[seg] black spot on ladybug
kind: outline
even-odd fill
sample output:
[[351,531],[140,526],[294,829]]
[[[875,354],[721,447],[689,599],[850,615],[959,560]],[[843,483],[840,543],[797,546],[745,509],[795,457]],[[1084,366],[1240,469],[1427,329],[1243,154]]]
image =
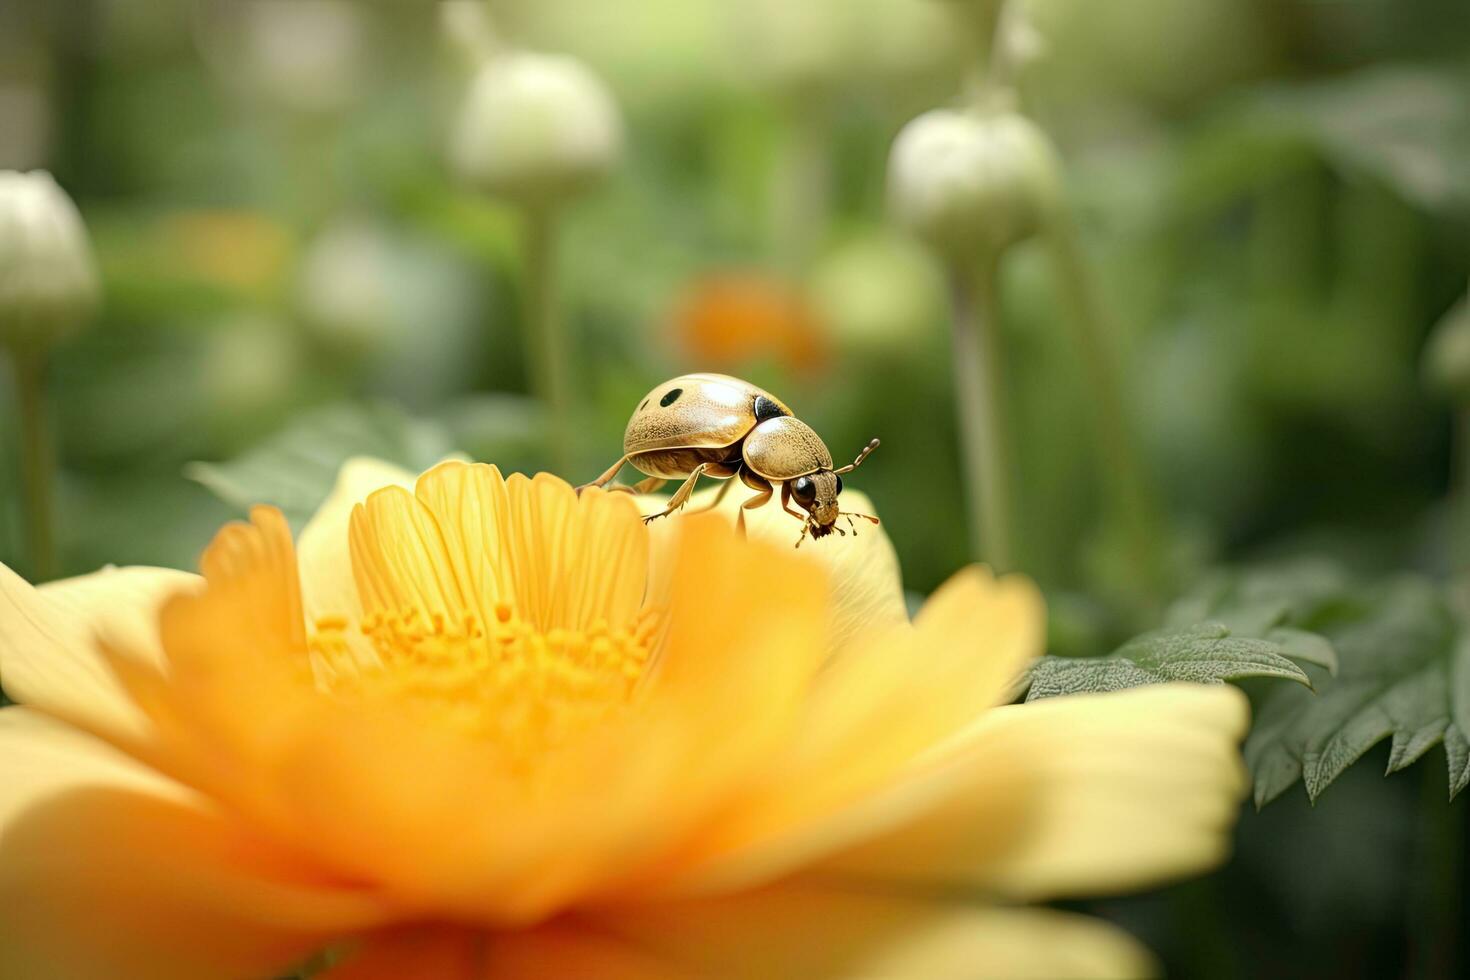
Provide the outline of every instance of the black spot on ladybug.
[[659,403],[661,407],[667,407],[673,404],[682,394],[683,388],[673,388],[664,394]]
[[772,418],[781,417],[788,414],[776,402],[764,395],[756,396],[754,407],[754,414],[757,422],[762,422]]
[[642,412],[647,406],[649,401],[650,400],[646,398],[639,406],[637,410],[638,412]]

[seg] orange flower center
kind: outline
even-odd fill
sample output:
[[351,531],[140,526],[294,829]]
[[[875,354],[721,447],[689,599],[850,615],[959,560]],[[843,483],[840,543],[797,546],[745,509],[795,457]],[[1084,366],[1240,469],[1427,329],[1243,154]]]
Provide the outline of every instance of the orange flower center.
[[500,602],[487,622],[470,613],[457,622],[421,615],[417,609],[369,613],[357,628],[368,643],[349,643],[352,626],[340,616],[320,619],[309,643],[316,687],[335,696],[389,703],[430,716],[462,732],[495,741],[515,757],[529,759],[627,704],[649,661],[661,619],[653,609],[644,609],[631,628],[615,629],[599,618],[586,629],[553,628],[543,633],[520,618],[509,604]]

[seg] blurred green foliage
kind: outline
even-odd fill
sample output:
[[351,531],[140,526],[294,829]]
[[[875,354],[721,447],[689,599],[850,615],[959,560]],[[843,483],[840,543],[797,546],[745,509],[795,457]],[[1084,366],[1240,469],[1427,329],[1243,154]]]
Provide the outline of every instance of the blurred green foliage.
[[[463,54],[429,5],[218,0],[21,0],[0,5],[0,168],[48,168],[76,199],[95,240],[106,291],[96,328],[58,352],[50,373],[63,463],[59,509],[64,572],[78,574],[108,562],[190,566],[216,526],[231,515],[252,495],[308,511],[338,458],[369,451],[417,466],[453,449],[524,471],[547,463],[522,362],[516,214],[455,184],[443,161],[447,120],[465,83]],[[1114,322],[1133,417],[1167,510],[1172,585],[1182,594],[1217,563],[1311,558],[1375,578],[1394,568],[1441,574],[1465,564],[1444,499],[1451,482],[1450,408],[1421,385],[1420,352],[1433,324],[1464,295],[1470,264],[1470,9],[1462,0],[1125,0],[1031,0],[1026,5],[1044,48],[1021,76],[1022,103],[1060,145],[1088,256]],[[747,4],[704,0],[505,0],[491,5],[517,44],[579,55],[608,80],[627,115],[627,156],[613,180],[566,212],[563,283],[578,391],[574,483],[593,477],[618,455],[626,415],[652,385],[683,369],[727,370],[781,393],[842,458],[878,435],[884,446],[853,479],[876,502],[912,590],[924,594],[966,561],[943,282],[925,254],[889,228],[883,207],[886,150],[904,120],[951,97],[972,51],[946,20],[954,6],[917,0]],[[1294,799],[1242,824],[1240,858],[1223,876],[1146,899],[1105,905],[1189,976],[1447,976],[1464,965],[1464,851],[1433,850],[1466,829],[1464,801],[1416,817],[1417,785],[1352,772],[1315,813]],[[1024,245],[1003,270],[1009,409],[1017,460],[1019,562],[1050,596],[1053,654],[1093,657],[1150,625],[1112,599],[1126,590],[1125,540],[1103,511],[1087,389],[1043,258]],[[761,277],[810,311],[795,324],[714,319],[760,339],[729,364],[686,312],[704,282],[732,274]],[[0,561],[26,569],[17,472],[0,466]],[[1269,699],[1323,704],[1298,684],[1267,682]],[[11,460],[16,418],[0,413],[0,446]]]
[[[464,81],[438,20],[427,11],[371,2],[273,25],[266,3],[76,3],[6,7],[5,89],[45,104],[27,135],[11,123],[0,164],[50,167],[79,201],[95,237],[108,287],[104,321],[55,365],[67,466],[66,568],[79,573],[102,559],[190,561],[220,510],[180,479],[185,461],[228,459],[286,425],[293,412],[346,399],[386,399],[426,417],[475,392],[525,390],[516,318],[516,215],[455,185],[442,163],[445,120]],[[1416,355],[1428,327],[1463,285],[1470,149],[1463,9],[1454,3],[1241,4],[1212,0],[1126,2],[1098,25],[1073,2],[1035,0],[1030,9],[1046,51],[1022,78],[1025,101],[1062,144],[1099,280],[1118,323],[1136,418],[1172,511],[1184,570],[1308,524],[1356,525],[1403,540],[1443,484],[1444,427],[1418,385]],[[502,19],[523,43],[581,55],[608,78],[629,116],[629,157],[611,185],[569,213],[565,263],[583,421],[577,479],[606,465],[632,401],[663,376],[695,366],[735,370],[784,394],[840,454],[878,434],[885,449],[862,475],[899,544],[909,585],[925,592],[963,561],[942,287],[922,256],[885,229],[881,192],[886,145],[908,114],[946,98],[961,59],[942,4],[870,0],[867,20],[816,4],[800,25],[758,5],[644,0],[612,10],[571,3],[500,3]],[[1023,250],[1005,272],[1013,423],[1018,432],[1021,564],[1053,589],[1096,590],[1123,573],[1117,531],[1099,524],[1087,400],[1044,264]],[[792,367],[778,348],[738,364],[707,365],[680,337],[676,301],[703,277],[732,269],[761,270],[810,298],[827,355],[817,369]],[[772,262],[781,223],[770,207],[791,136],[792,92],[814,105],[830,143],[828,208],[804,259]],[[92,500],[134,500],[147,513],[152,492],[173,496],[165,527]],[[19,561],[19,529],[8,513],[0,555]],[[316,31],[305,55],[290,31]],[[862,56],[885,33],[893,44]]]

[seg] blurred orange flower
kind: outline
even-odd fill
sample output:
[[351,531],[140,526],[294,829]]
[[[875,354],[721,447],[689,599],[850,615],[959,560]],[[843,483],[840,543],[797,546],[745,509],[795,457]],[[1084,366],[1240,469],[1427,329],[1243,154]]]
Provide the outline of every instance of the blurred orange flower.
[[772,275],[758,272],[723,272],[696,281],[678,303],[672,317],[672,327],[678,343],[692,362],[713,370],[735,368],[768,359],[797,371],[811,372],[824,368],[829,356],[827,338],[821,321],[802,291]]
[[633,498],[451,461],[416,479],[358,460],[295,545],[280,512],[265,507],[221,531],[202,559],[203,578],[157,569],[115,569],[34,589],[0,566],[0,663],[8,691],[26,704],[0,713],[0,972],[7,976],[141,978],[270,976],[328,950],[334,979],[419,977],[1136,976],[1152,964],[1127,936],[1094,919],[1015,903],[1130,888],[1204,868],[1222,859],[1244,780],[1236,749],[1246,718],[1237,690],[1179,685],[997,708],[1042,639],[1042,600],[1028,580],[966,569],[907,622],[890,544],[878,532],[825,543],[819,558],[795,552],[774,516],[743,541],[719,512],[642,525]]
[[265,215],[245,210],[200,210],[181,212],[166,216],[160,222],[161,237],[166,245],[169,259],[200,279],[227,288],[252,292],[265,291],[281,281],[292,257],[293,243],[287,228]]

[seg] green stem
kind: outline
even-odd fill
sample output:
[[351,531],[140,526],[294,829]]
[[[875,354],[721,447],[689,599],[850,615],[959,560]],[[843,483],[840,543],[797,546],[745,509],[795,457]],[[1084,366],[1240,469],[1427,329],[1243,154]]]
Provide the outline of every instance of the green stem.
[[967,5],[970,31],[969,42],[974,48],[965,60],[970,66],[961,83],[963,102],[974,107],[1009,108],[1014,96],[1017,66],[1014,62],[1014,48],[1009,42],[1009,33],[1015,29],[1016,7],[1012,0],[994,0],[994,2]]
[[1071,217],[1060,208],[1047,225],[1045,233],[1060,290],[1071,311],[1070,322],[1076,345],[1081,354],[1092,399],[1091,407],[1101,458],[1102,470],[1127,533],[1132,560],[1147,598],[1157,598],[1163,572],[1158,549],[1160,526],[1153,491],[1134,440],[1112,347],[1114,333],[1092,282]]
[[32,579],[38,583],[55,577],[56,571],[53,506],[55,459],[49,428],[45,399],[45,375],[46,357],[43,352],[16,349],[14,356],[20,419],[21,461],[26,522],[29,530]]
[[1019,15],[1018,6],[1013,0],[1001,0],[996,6],[989,42],[989,57],[986,71],[988,87],[994,91],[1004,91],[1014,88],[1018,67],[1015,63],[1015,46],[1011,35],[1016,29],[1015,18]]
[[1004,572],[1012,567],[1010,528],[1010,484],[1012,470],[1004,419],[999,319],[996,286],[998,260],[990,255],[972,271],[956,265],[952,270],[953,309],[953,364],[972,556]]
[[523,308],[524,338],[532,389],[546,410],[548,419],[547,432],[550,462],[554,471],[567,473],[570,462],[570,389],[568,377],[568,352],[558,300],[556,214],[550,206],[532,206],[525,209],[523,225]]

